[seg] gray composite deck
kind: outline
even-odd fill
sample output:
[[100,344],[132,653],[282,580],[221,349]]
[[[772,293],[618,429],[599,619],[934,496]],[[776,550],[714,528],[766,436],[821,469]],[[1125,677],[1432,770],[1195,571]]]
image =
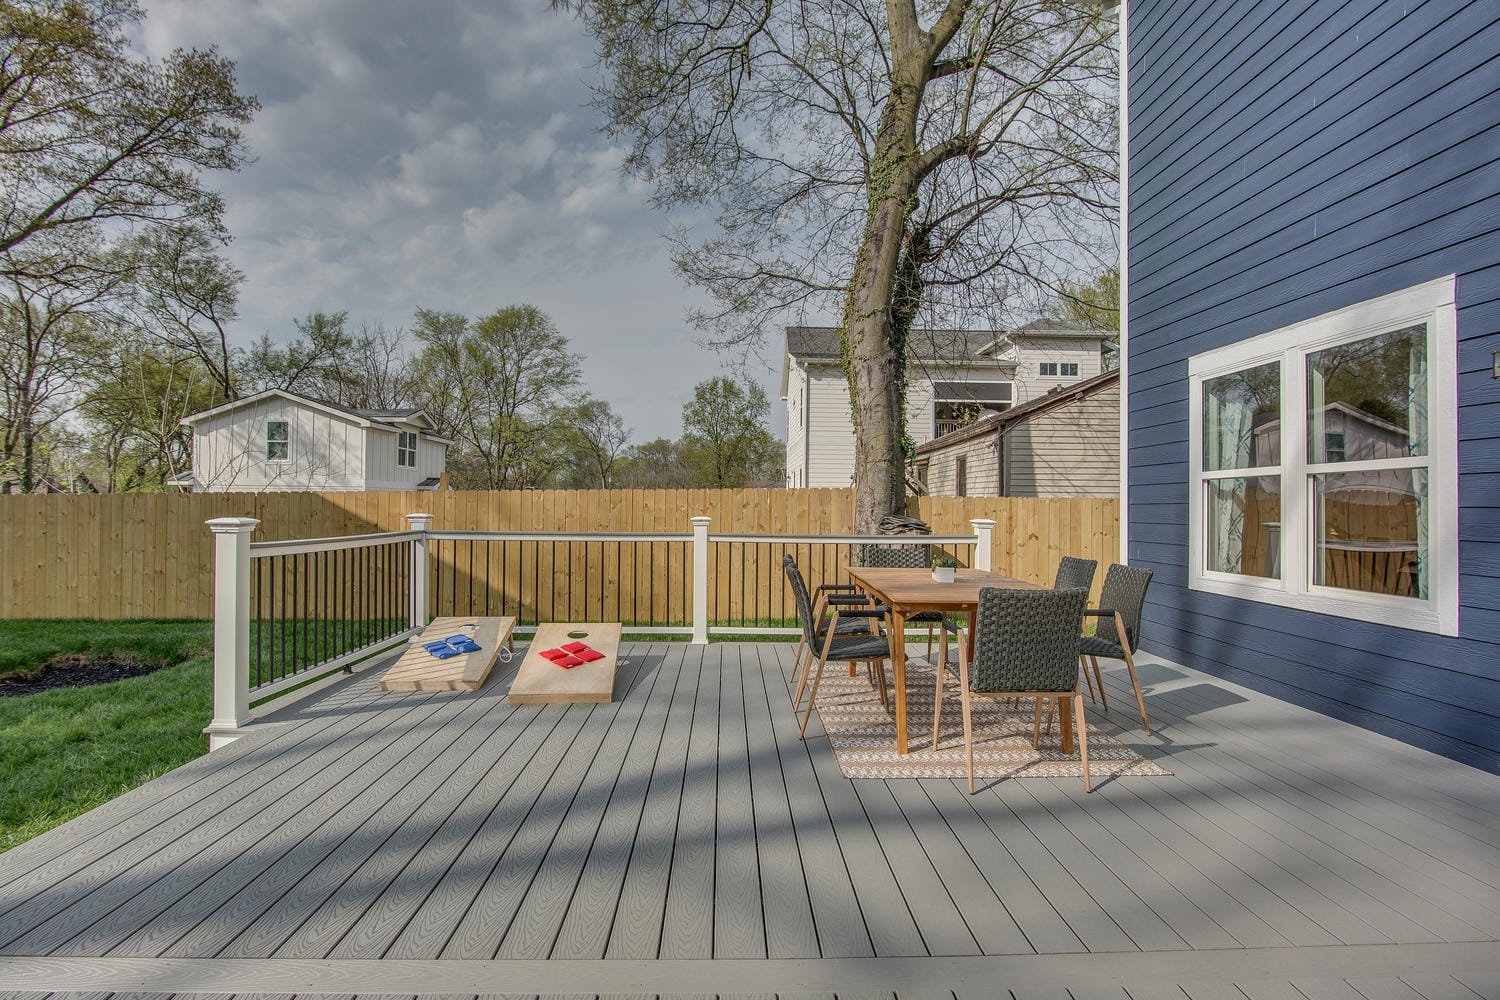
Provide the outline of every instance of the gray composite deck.
[[931,997],[1438,1000],[1500,997],[1500,779],[1156,659],[1142,668],[1157,735],[1143,734],[1117,672],[1109,681],[1119,709],[1089,716],[1158,759],[1174,776],[1109,780],[1085,797],[1080,780],[1001,780],[971,798],[952,780],[844,780],[816,724],[798,741],[787,686],[790,645],[628,645],[612,705],[509,706],[505,667],[478,693],[380,693],[371,670],[287,710],[256,735],[177,770],[0,857],[0,987],[19,997],[266,995],[581,996]]

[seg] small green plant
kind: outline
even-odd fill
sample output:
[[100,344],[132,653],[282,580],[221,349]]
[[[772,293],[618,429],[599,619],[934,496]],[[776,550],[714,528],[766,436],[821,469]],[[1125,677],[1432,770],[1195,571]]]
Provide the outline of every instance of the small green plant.
[[938,553],[933,557],[932,564],[934,568],[957,568],[959,564],[957,559],[953,555],[946,553]]

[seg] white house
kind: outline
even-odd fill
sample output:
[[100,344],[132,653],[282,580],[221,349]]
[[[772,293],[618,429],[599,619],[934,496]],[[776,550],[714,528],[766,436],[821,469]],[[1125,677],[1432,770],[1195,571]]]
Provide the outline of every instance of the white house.
[[[916,330],[911,333],[907,401],[907,432],[917,446],[963,425],[974,409],[1000,412],[1046,394],[1051,389],[1094,377],[1103,372],[1104,341],[1113,334],[1062,321],[1038,320],[1011,331]],[[839,329],[832,327],[788,327],[780,392],[787,405],[787,487],[847,487],[853,480],[855,439],[847,385],[840,361]]]
[[193,430],[193,470],[177,484],[196,492],[231,492],[437,489],[444,473],[448,440],[434,434],[434,423],[419,409],[383,410],[354,409],[280,390],[270,390],[184,418],[183,423]]

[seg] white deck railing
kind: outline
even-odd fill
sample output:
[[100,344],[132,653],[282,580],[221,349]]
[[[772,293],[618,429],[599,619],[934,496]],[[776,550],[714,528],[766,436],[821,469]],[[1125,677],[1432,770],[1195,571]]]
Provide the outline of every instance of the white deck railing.
[[[969,550],[974,568],[990,569],[992,519],[974,519],[972,536],[712,534],[710,516],[693,517],[688,533],[439,531],[432,528],[433,514],[411,514],[409,531],[254,543],[255,518],[219,518],[206,522],[215,537],[214,710],[207,732],[212,750],[238,739],[258,714],[313,692],[420,633],[432,618],[434,587],[443,609],[458,614],[515,614],[518,634],[530,634],[540,620],[609,620],[603,586],[597,591],[599,615],[592,616],[593,585],[611,571],[606,546],[614,545],[615,616],[627,622],[625,634],[684,635],[700,645],[721,634],[797,635],[800,629],[783,612],[788,603],[777,549],[817,563],[818,576],[841,573],[857,546],[925,544]],[[570,576],[564,617],[557,617],[558,581],[576,565],[583,566],[582,601],[574,601]],[[541,603],[541,547],[560,545],[568,546],[564,560],[549,559],[548,604]],[[529,549],[532,574],[529,604],[524,573],[505,562],[510,550],[522,555]],[[476,545],[483,546],[483,604],[475,599]],[[493,545],[500,545],[501,581],[492,585]],[[626,566],[633,589],[628,617],[622,598]],[[640,608],[639,571],[646,562],[646,609]],[[458,584],[460,562],[467,566],[463,601]],[[597,572],[591,564],[592,545],[600,552]],[[571,618],[572,609],[582,606],[585,614]],[[570,548],[583,545],[581,560]]]

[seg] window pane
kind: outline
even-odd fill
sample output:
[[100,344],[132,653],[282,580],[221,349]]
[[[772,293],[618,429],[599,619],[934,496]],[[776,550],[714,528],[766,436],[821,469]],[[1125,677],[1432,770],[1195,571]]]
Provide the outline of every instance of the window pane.
[[1356,461],[1425,456],[1428,448],[1427,325],[1421,324],[1308,354],[1306,365],[1308,412],[1308,461],[1312,463]]
[[286,460],[288,456],[288,444],[284,441],[269,441],[267,448],[267,459],[271,461],[279,461]]
[[1313,567],[1314,581],[1318,585],[1428,599],[1428,507],[1426,470],[1416,469],[1386,470],[1312,475],[1316,556]]
[[1203,463],[1205,472],[1280,465],[1280,378],[1278,361],[1208,380],[1203,383]]
[[1206,509],[1207,567],[1208,571],[1280,579],[1280,476],[1214,479],[1205,484],[1208,492]]

